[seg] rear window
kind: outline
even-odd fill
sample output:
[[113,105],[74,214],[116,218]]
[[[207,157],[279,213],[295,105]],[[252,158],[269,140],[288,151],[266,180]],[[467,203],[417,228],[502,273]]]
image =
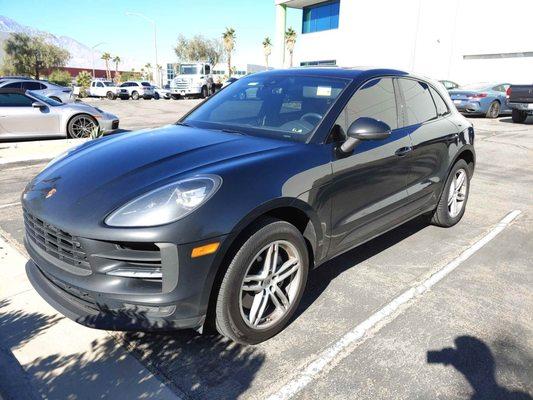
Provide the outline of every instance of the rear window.
[[151,85],[150,83],[146,82],[142,82],[141,85],[145,87],[150,87]]
[[446,103],[437,91],[430,87],[430,91],[434,100],[437,111],[438,116],[442,116],[447,114],[450,112]]
[[436,118],[437,114],[436,106],[430,93],[429,86],[423,82],[411,79],[399,79],[398,81],[405,101],[406,109],[407,125],[411,125],[420,124]]

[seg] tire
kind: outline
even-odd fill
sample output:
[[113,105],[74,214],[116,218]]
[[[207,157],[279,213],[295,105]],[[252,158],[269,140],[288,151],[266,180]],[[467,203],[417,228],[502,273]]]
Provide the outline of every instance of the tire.
[[[440,199],[432,217],[431,222],[433,224],[442,227],[450,227],[458,223],[464,215],[468,199],[470,187],[470,181],[472,173],[468,165],[464,160],[460,159],[454,164],[446,181],[445,186]],[[457,201],[460,205],[460,209],[453,212],[453,206],[450,202],[452,190],[456,194],[457,198],[463,197],[461,201]],[[464,174],[464,181],[466,186],[457,191],[455,186],[457,181],[458,175],[461,170]]]
[[133,91],[131,95],[131,98],[134,100],[138,100],[140,97],[138,92],[137,91]]
[[54,100],[60,103],[62,103],[61,99],[57,98],[59,97],[51,96],[50,99]]
[[157,91],[154,95],[154,99],[157,100],[161,99],[160,98],[159,92],[158,94]]
[[[89,136],[94,128],[98,127],[98,122],[91,116],[87,114],[78,114],[71,118],[67,125],[67,134],[69,138],[84,138]],[[85,127],[80,126],[84,125]]]
[[486,114],[486,118],[489,118],[494,119],[498,117],[500,113],[501,107],[500,103],[497,101],[493,101],[490,105],[488,109]]
[[110,100],[114,100],[116,97],[116,96],[113,92],[109,91],[106,94],[106,98]]
[[200,97],[203,99],[207,97],[208,97],[208,91],[207,86],[203,86],[201,90]]
[[[252,232],[230,262],[221,283],[216,302],[215,319],[217,329],[220,333],[236,342],[246,344],[258,344],[276,335],[287,325],[297,308],[305,288],[309,266],[309,258],[305,241],[298,229],[288,222],[270,218],[262,221],[253,227]],[[277,269],[281,274],[282,280],[277,282],[271,271],[266,279],[249,279],[253,276],[259,277],[259,272],[264,272],[264,266],[269,258],[267,253],[277,245],[278,250]],[[245,286],[245,276],[250,280]],[[278,289],[283,295],[278,294]],[[291,274],[283,278],[287,273]]]
[[526,111],[519,110],[513,109],[512,112],[512,121],[515,123],[522,123],[526,121],[528,115]]
[[179,100],[181,96],[176,94],[172,94],[171,97],[173,100]]

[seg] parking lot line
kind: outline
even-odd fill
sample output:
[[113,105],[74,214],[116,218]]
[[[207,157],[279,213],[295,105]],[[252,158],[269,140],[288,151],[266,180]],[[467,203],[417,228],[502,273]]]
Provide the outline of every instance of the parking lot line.
[[318,357],[308,364],[292,379],[275,393],[268,397],[268,400],[287,400],[299,392],[315,379],[330,363],[339,361],[347,356],[372,333],[377,332],[389,323],[402,312],[408,309],[413,300],[422,295],[473,255],[493,239],[521,214],[521,210],[514,210],[508,214],[486,234],[449,263],[442,267],[422,282],[404,292],[347,333],[343,337],[321,352]]
[[12,202],[14,203],[9,203],[2,205],[0,205],[0,209],[6,208],[19,205],[22,203],[18,202]]

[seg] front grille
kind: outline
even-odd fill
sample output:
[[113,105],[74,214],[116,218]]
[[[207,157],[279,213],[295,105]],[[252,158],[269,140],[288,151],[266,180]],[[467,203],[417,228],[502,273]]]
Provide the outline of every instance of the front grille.
[[189,88],[188,87],[188,83],[176,83],[175,86],[175,88],[180,90],[185,89]]
[[55,258],[75,267],[90,270],[90,266],[87,259],[87,256],[80,242],[68,233],[32,215],[26,210],[24,210],[24,219],[26,234],[27,238],[34,244]]

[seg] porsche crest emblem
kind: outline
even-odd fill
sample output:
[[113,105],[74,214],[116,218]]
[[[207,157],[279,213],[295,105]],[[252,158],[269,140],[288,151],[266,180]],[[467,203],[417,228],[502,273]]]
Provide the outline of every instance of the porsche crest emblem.
[[57,191],[55,188],[53,188],[47,192],[45,196],[45,199],[47,199],[53,196],[54,196]]

